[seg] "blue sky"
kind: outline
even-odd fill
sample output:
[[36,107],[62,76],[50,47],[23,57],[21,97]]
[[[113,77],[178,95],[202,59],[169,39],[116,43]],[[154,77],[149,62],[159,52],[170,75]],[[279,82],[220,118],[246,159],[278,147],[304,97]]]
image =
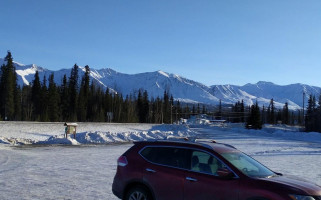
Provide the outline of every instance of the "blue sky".
[[0,57],[5,57],[7,50],[11,51],[15,60],[21,63],[28,64],[33,63],[52,70],[57,70],[63,68],[70,68],[76,63],[82,66],[87,64],[94,69],[110,67],[117,71],[130,74],[143,72],[160,70],[181,75],[208,85],[219,84],[236,84],[240,85],[262,81],[269,81],[279,84],[303,83],[321,86],[321,1],[315,0],[302,1],[288,0],[249,1],[245,0],[184,0],[180,1],[172,0],[89,0],[2,0],[0,10],[1,27],[0,32]]

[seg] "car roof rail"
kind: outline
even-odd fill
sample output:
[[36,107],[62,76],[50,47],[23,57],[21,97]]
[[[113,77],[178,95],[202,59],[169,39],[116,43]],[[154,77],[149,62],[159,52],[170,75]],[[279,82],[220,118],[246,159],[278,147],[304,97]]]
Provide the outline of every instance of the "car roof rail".
[[227,144],[223,143],[219,143],[217,144],[221,144],[228,147],[235,149],[238,149],[232,145]]
[[185,137],[175,136],[169,136],[165,139],[157,139],[141,141],[134,141],[134,144],[148,142],[158,142],[175,143],[180,143],[191,144],[195,144],[209,148],[214,148],[209,145],[205,143],[209,143],[223,145],[234,149],[238,149],[237,148],[229,144],[227,144],[214,141],[216,140],[210,139],[197,139]]
[[189,141],[191,140],[187,137],[173,136],[170,135],[169,137],[168,135],[166,139],[169,140],[176,140],[174,141],[179,140],[180,141],[181,140],[185,141]]
[[204,142],[217,143],[215,140],[211,139],[195,139],[195,142]]
[[220,144],[234,149],[238,149],[237,148],[231,145],[223,143],[217,142],[215,140],[211,139],[195,139],[195,142],[206,142]]

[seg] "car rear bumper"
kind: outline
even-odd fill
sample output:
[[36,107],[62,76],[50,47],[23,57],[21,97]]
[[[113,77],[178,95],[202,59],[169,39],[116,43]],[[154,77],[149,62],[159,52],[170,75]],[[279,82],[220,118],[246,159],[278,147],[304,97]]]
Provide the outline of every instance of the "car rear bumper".
[[120,199],[122,199],[122,193],[118,191],[116,191],[113,187],[112,191],[114,195]]
[[123,189],[124,191],[123,185],[121,181],[120,182],[118,177],[117,179],[117,173],[116,176],[114,178],[112,186],[112,191],[114,195],[121,199],[123,198],[123,191],[124,193]]

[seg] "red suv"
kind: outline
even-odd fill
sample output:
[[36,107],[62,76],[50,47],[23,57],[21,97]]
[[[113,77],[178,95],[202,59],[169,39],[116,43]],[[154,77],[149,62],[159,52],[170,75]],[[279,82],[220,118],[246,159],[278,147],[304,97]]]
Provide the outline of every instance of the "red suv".
[[145,141],[143,142],[138,142],[126,152],[118,159],[118,165],[112,188],[114,194],[119,198],[126,200],[321,200],[321,187],[305,181],[287,177],[279,173],[274,172],[264,166],[249,156],[230,145],[214,142],[188,142],[166,141]]

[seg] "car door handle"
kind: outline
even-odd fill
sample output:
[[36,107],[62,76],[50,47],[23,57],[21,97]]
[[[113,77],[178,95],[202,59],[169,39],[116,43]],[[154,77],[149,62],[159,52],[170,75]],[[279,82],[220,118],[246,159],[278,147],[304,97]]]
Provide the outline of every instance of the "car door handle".
[[156,171],[152,169],[148,168],[146,168],[147,173],[148,172],[155,173]]
[[197,179],[189,177],[186,177],[186,180],[193,182],[196,182],[197,180]]

